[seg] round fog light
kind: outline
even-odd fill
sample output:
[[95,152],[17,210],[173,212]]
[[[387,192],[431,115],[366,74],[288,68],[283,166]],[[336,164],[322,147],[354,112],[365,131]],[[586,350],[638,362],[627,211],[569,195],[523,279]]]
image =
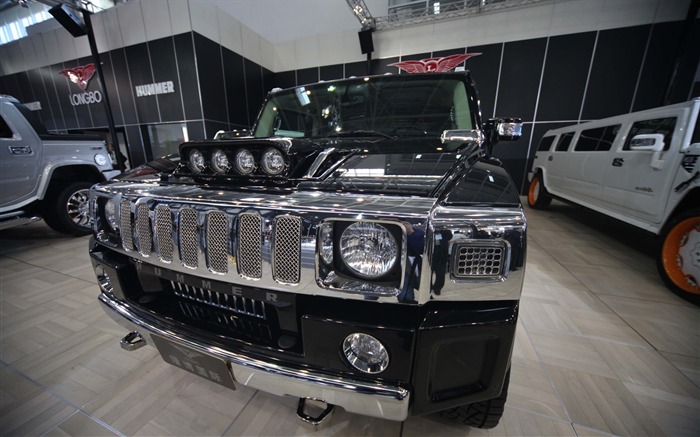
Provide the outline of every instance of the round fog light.
[[349,363],[355,368],[365,373],[374,374],[380,373],[386,369],[389,363],[389,356],[387,351],[383,344],[373,336],[361,333],[353,333],[345,338],[342,348],[344,355]]

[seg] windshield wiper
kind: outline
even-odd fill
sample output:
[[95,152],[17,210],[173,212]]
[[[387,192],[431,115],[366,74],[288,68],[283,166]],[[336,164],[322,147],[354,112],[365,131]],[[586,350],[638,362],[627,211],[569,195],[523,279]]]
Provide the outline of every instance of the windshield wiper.
[[385,133],[374,130],[354,130],[352,131],[346,131],[334,132],[328,135],[328,137],[379,137],[389,139],[393,139],[395,137]]

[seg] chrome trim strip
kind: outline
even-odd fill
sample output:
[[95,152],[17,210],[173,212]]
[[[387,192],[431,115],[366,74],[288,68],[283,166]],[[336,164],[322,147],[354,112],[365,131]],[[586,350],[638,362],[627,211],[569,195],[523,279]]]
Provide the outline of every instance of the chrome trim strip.
[[146,314],[138,312],[128,304],[117,300],[102,292],[99,298],[107,315],[130,332],[139,331],[147,343],[152,345],[151,333],[196,350],[229,362],[236,382],[240,384],[276,395],[322,399],[326,403],[340,406],[349,412],[401,422],[407,418],[410,401],[410,391],[402,387],[326,375],[308,370],[302,371],[246,356],[240,353],[205,344],[196,338],[171,326],[165,326]]

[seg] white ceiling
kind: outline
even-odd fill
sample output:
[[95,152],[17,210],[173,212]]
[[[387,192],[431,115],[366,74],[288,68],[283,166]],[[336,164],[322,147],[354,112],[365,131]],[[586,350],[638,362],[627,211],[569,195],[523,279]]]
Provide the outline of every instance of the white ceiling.
[[[190,7],[196,7],[197,1],[207,1],[215,3],[219,8],[234,17],[273,44],[283,43],[299,39],[351,30],[360,30],[361,26],[345,0],[194,0],[190,2]],[[387,16],[388,0],[364,0],[373,17]]]

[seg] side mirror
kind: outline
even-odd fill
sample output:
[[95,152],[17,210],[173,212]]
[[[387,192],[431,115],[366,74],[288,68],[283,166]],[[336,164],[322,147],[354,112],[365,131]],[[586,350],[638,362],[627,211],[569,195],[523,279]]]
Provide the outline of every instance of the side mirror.
[[665,162],[659,158],[661,158],[661,154],[664,149],[664,136],[661,134],[641,134],[633,137],[630,142],[630,150],[637,151],[648,151],[653,152],[650,165],[655,170],[661,170]]
[[449,152],[465,147],[464,146],[474,145],[480,147],[484,141],[484,134],[479,130],[444,130],[440,137],[441,142]]
[[659,152],[663,151],[665,145],[664,142],[664,136],[661,134],[641,134],[633,137],[630,143],[630,150],[639,151],[646,151]]

